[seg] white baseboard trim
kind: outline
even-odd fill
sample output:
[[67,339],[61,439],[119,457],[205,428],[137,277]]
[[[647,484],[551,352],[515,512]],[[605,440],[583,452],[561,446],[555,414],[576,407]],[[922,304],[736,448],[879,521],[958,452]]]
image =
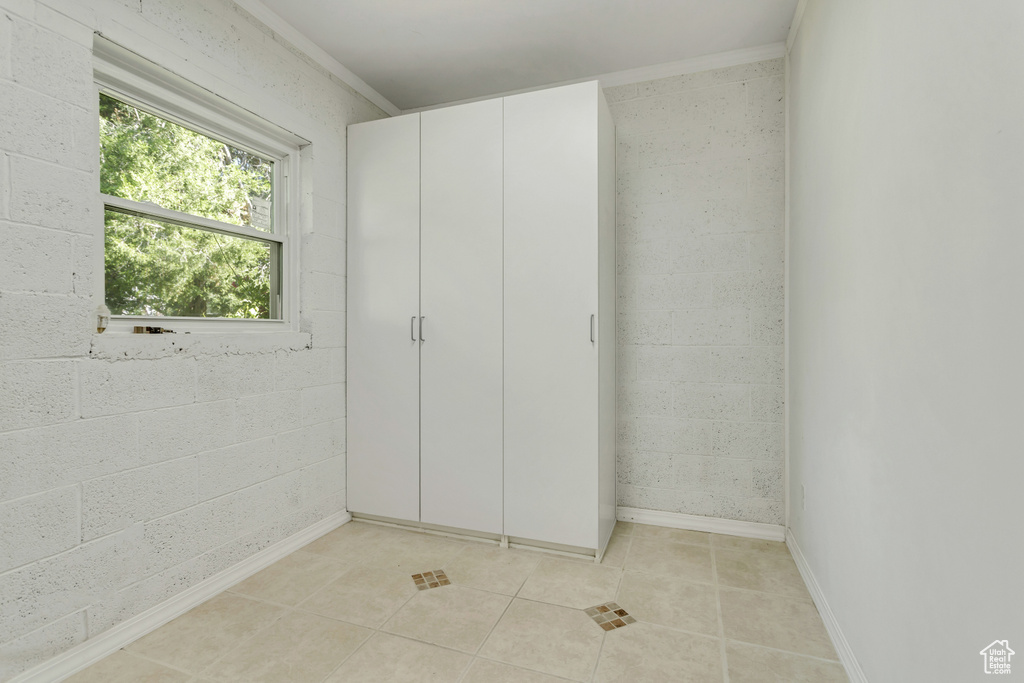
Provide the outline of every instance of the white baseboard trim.
[[786,543],[821,617],[842,665],[845,669],[851,683],[867,683],[867,679],[841,629],[837,620],[828,603],[797,542],[790,529],[786,529]]
[[257,553],[245,560],[187,589],[167,600],[11,679],[8,683],[51,683],[65,679],[156,629],[178,616],[227,589],[352,519],[348,511],[340,511]]
[[661,511],[624,507],[616,508],[616,520],[666,527],[776,541],[784,541],[786,537],[783,526]]

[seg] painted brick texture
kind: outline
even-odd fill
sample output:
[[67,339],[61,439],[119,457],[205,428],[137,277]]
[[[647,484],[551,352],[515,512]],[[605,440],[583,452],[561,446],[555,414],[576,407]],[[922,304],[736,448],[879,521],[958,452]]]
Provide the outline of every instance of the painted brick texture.
[[[382,117],[382,113],[229,0],[0,0],[0,631],[0,680],[5,680],[121,622],[345,507],[345,348],[345,132],[347,124]],[[312,142],[302,153],[302,219],[300,223],[300,331],[265,334],[218,333],[148,337],[95,333],[95,311],[102,298],[103,223],[98,182],[98,130],[91,47],[95,31]]]
[[617,128],[618,432],[617,461],[618,505],[774,524],[783,524],[783,438],[784,102],[783,61],[779,59],[605,89]]

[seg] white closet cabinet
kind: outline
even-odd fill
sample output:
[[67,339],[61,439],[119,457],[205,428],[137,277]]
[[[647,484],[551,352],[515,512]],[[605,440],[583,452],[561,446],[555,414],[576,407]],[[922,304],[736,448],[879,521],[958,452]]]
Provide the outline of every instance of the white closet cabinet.
[[421,113],[421,303],[425,341],[421,344],[420,405],[421,522],[430,524],[502,534],[502,102],[493,100]]
[[348,237],[347,302],[347,472],[349,509],[367,514],[418,521],[420,508],[419,433],[419,295],[420,228],[419,117],[399,117],[349,127],[348,140]]
[[354,514],[508,536],[514,542],[547,544],[598,553],[607,545],[614,519],[614,131],[598,83],[587,83],[349,126],[348,507]]
[[604,549],[614,525],[614,128],[599,85],[592,82],[506,97],[504,103],[504,206],[505,322],[504,449],[505,535],[588,549]]
[[500,99],[356,125],[349,127],[348,450],[348,508],[363,515],[502,534],[502,108]]

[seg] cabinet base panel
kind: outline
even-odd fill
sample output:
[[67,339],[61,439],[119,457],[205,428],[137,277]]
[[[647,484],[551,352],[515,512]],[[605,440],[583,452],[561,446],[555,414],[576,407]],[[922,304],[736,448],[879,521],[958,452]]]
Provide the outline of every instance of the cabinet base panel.
[[362,513],[352,512],[352,519],[409,530],[414,530],[437,535],[458,537],[484,541],[501,542],[502,535],[489,533],[420,522],[416,521]]
[[603,553],[599,553],[596,549],[544,542],[532,539],[504,536],[503,535],[413,521],[355,512],[351,512],[353,519],[360,521],[408,530],[413,530],[436,535],[493,543],[502,547],[540,551],[577,558],[584,557],[599,562]]
[[509,538],[509,547],[523,549],[538,550],[576,557],[583,556],[593,559],[597,557],[597,553],[596,549],[547,542],[511,536]]

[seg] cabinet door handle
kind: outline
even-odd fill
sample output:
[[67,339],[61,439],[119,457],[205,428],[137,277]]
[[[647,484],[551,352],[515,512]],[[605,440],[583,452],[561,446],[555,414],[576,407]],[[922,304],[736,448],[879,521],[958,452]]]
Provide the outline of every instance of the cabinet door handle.
[[416,341],[415,330],[415,324],[416,316],[412,316],[410,324],[410,330],[411,340],[415,342]]
[[590,340],[593,344],[595,341],[595,316],[593,313],[590,318]]
[[423,317],[420,317],[420,337],[419,341],[421,342],[425,342],[425,339],[423,335],[423,321],[425,320],[425,316],[421,316]]

